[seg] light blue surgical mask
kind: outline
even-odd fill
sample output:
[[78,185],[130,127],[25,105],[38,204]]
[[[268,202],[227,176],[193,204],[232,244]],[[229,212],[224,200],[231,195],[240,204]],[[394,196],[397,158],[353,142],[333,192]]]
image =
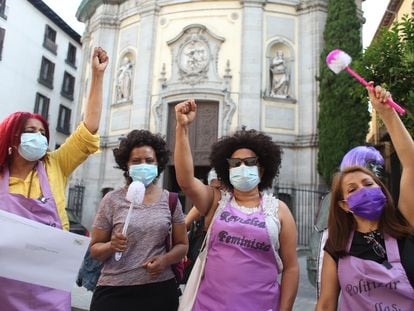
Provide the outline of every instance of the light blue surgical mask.
[[143,163],[145,164],[131,165],[129,168],[129,175],[132,179],[134,181],[139,181],[144,184],[145,188],[146,187],[157,177],[158,173],[158,169],[157,165],[149,164]]
[[34,133],[22,133],[20,140],[20,144],[18,148],[18,151],[21,156],[28,161],[36,161],[42,158],[46,153],[48,146],[48,142],[46,137],[39,132]]
[[260,179],[258,170],[258,166],[249,166],[241,165],[230,169],[230,182],[234,188],[240,191],[249,191],[256,187],[260,183]]

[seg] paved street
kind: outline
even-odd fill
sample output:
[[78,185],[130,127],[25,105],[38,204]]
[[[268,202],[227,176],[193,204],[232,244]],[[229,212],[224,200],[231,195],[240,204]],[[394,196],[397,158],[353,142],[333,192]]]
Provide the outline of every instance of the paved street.
[[[296,311],[304,311],[313,310],[316,301],[315,298],[315,291],[314,287],[310,284],[307,278],[306,261],[306,255],[301,254],[299,255],[300,273],[300,282],[298,294],[295,303],[293,310]],[[83,288],[79,288],[79,287],[75,285],[72,292],[72,311],[80,311],[89,310],[89,306],[92,293]]]
[[92,292],[86,290],[85,288],[76,286],[73,287],[72,294],[72,311],[78,311],[89,310],[90,301],[92,296]]
[[299,254],[300,276],[300,280],[298,294],[294,306],[293,311],[310,311],[314,310],[314,307],[316,303],[316,294],[315,296],[316,291],[315,289],[308,280],[307,276],[306,261],[306,254]]

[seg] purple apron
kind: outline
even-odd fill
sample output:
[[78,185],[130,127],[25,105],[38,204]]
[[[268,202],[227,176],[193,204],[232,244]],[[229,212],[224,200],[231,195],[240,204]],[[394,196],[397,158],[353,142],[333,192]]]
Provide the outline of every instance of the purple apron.
[[230,200],[212,225],[208,253],[205,265],[205,272],[199,288],[193,310],[236,311],[254,310],[259,311],[278,310],[280,290],[277,280],[278,272],[276,260],[265,223],[265,219],[262,209],[251,214],[246,214],[231,206]]
[[[31,310],[48,311],[69,311],[71,308],[71,299],[70,292],[63,291],[6,278],[0,277],[0,309],[10,311],[27,311]],[[0,181],[0,195],[1,209],[12,213],[53,227],[62,228],[55,201],[52,194],[43,163],[39,160],[36,168],[43,197],[43,199],[31,199],[19,194],[13,194],[9,192],[9,172],[7,168],[4,169],[2,178]]]
[[[398,245],[397,240],[385,234],[385,244],[388,260],[392,267],[388,270],[385,266],[374,261],[361,259],[353,256],[348,256],[339,259],[338,266],[338,273],[341,292],[340,310],[363,310],[384,311],[388,310],[409,311],[414,310],[414,291],[408,279],[400,260]],[[353,232],[348,243],[347,250],[349,251],[353,238]]]

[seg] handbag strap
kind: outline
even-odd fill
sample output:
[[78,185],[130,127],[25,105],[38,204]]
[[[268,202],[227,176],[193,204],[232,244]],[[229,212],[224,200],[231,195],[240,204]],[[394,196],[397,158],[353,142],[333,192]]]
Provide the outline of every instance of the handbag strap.
[[175,211],[177,205],[178,197],[178,193],[174,192],[169,192],[169,208],[171,215],[172,218],[173,216],[173,215]]
[[166,247],[167,253],[172,247],[172,221],[175,210],[177,206],[178,200],[178,193],[174,192],[169,192],[169,208],[171,215],[171,226],[169,231],[170,231],[166,238],[165,245],[166,243]]

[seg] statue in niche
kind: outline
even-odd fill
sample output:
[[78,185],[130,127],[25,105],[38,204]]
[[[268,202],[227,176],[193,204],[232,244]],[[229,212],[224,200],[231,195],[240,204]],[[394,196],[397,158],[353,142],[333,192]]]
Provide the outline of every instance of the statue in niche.
[[123,59],[118,71],[117,78],[116,90],[117,102],[122,102],[127,101],[131,99],[132,85],[132,73],[133,65],[130,59],[126,56]]
[[289,78],[288,71],[286,65],[284,55],[282,50],[278,50],[270,65],[270,82],[271,87],[270,96],[275,97],[288,97],[289,82]]

